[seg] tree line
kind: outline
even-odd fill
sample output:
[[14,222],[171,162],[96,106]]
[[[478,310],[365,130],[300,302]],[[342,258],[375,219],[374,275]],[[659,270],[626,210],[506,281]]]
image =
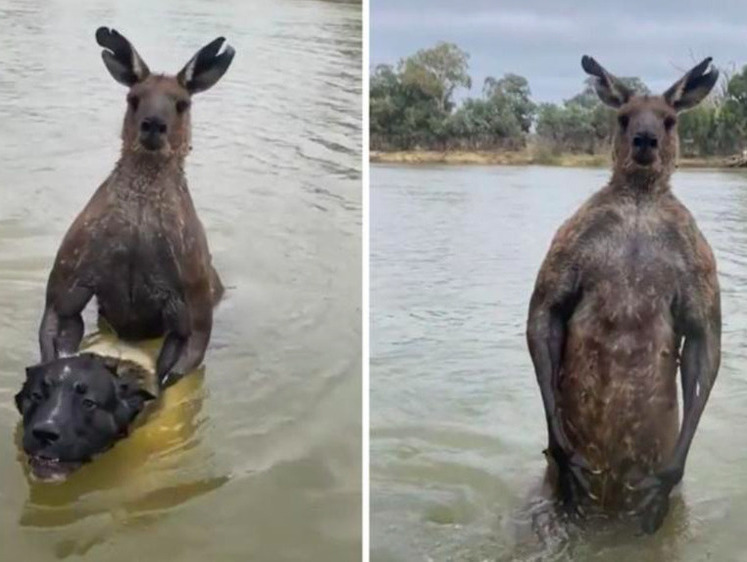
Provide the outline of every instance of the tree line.
[[[469,55],[455,44],[443,42],[400,60],[397,65],[378,65],[373,69],[370,79],[370,141],[372,150],[516,150],[524,148],[530,140],[554,152],[597,154],[608,149],[615,125],[615,113],[600,102],[593,89],[592,79],[588,78],[577,95],[560,103],[534,103],[527,78],[509,72],[500,78],[490,77],[484,79],[479,97],[467,97],[457,104],[454,93],[461,88],[472,89],[472,80],[469,74]],[[740,153],[747,144],[747,65],[740,72],[724,73],[721,84],[702,105],[680,115],[678,122],[682,155],[695,157],[724,156]],[[639,78],[620,78],[637,93],[650,94]]]

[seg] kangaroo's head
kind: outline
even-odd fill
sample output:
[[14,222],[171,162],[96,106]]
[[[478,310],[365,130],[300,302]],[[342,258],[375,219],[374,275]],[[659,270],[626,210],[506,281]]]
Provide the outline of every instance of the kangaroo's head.
[[711,57],[707,58],[690,70],[660,96],[637,95],[606,70],[592,57],[583,56],[581,61],[584,71],[595,78],[595,89],[601,101],[617,110],[617,121],[613,152],[615,173],[633,180],[640,179],[651,181],[668,178],[674,168],[678,150],[677,113],[697,106],[708,94],[718,79],[718,71],[711,67]]
[[190,111],[191,99],[194,94],[211,88],[223,75],[231,64],[235,51],[228,45],[220,52],[225,39],[218,37],[198,51],[176,75],[152,74],[146,64],[129,41],[115,30],[102,27],[96,31],[97,43],[104,48],[102,55],[105,66],[116,81],[128,87],[127,104],[122,133],[123,152],[141,152],[155,156],[185,155],[189,151],[191,130],[190,121]]

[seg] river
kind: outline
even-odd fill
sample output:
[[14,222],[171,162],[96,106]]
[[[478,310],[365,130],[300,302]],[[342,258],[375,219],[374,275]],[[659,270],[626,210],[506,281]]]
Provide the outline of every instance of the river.
[[[208,3],[201,1],[13,0],[0,5],[0,389],[0,559],[35,561],[61,559],[219,561],[242,560],[358,560],[361,546],[361,42],[361,3],[290,0]],[[12,401],[24,378],[24,368],[38,360],[37,329],[43,304],[46,278],[65,230],[112,168],[117,157],[126,92],[105,70],[93,33],[99,25],[114,27],[130,39],[152,70],[176,73],[201,46],[222,34],[237,51],[232,66],[216,87],[193,98],[193,150],[186,163],[191,192],[227,293],[217,311],[205,367],[168,390],[163,407],[142,428],[60,486],[27,481],[16,441],[19,418]],[[85,315],[89,331],[96,329],[93,309]]]
[[747,378],[744,372],[747,343],[747,173],[714,171],[678,171],[673,178],[673,190],[691,210],[716,254],[722,291],[723,353],[720,373],[691,449],[681,493],[673,499],[670,514],[658,533],[650,537],[637,536],[637,529],[608,527],[589,532],[559,525],[536,541],[526,527],[538,498],[532,493],[542,478],[545,463],[541,452],[547,441],[544,414],[524,336],[528,302],[539,267],[556,229],[588,196],[607,182],[608,170],[531,167],[371,166],[371,452],[372,560],[377,562],[447,560],[470,561],[505,560],[743,560],[742,520],[747,516],[747,489],[743,472],[747,462],[747,434],[740,429],[747,423]]

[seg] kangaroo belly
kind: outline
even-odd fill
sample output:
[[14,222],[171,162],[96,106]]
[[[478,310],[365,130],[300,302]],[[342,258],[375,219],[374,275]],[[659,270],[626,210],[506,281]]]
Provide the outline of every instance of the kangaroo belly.
[[560,407],[565,429],[574,448],[582,453],[594,470],[592,486],[603,505],[621,507],[629,497],[628,487],[662,466],[670,457],[678,435],[679,419],[677,396],[677,341],[668,315],[653,302],[626,312],[618,309],[613,316],[583,308],[570,322],[559,381]]
[[179,268],[165,256],[157,256],[151,251],[144,251],[142,245],[134,244],[123,252],[114,254],[108,267],[100,273],[95,291],[99,307],[99,311],[121,338],[128,339],[140,339],[157,337],[164,334],[166,326],[166,315],[175,308],[175,303],[181,302],[181,287],[179,279],[175,273]]
[[99,314],[104,317],[121,338],[131,340],[159,337],[164,334],[163,301],[146,292],[138,295],[136,291],[129,292],[106,287],[96,294],[99,305]]

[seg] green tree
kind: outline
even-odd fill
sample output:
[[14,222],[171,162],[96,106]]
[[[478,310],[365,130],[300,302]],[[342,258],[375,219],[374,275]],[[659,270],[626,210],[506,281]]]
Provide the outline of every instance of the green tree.
[[[397,66],[381,65],[372,70],[370,84],[370,128],[372,149],[448,148],[453,147],[476,149],[513,148],[523,146],[533,126],[538,139],[555,151],[598,153],[610,143],[617,127],[615,112],[598,100],[592,78],[587,78],[580,93],[559,104],[536,105],[532,100],[528,81],[523,77],[509,73],[500,78],[486,77],[480,98],[467,98],[458,107],[454,97],[457,89],[472,87],[468,71],[469,55],[454,44],[441,43],[400,60]],[[678,119],[682,153],[686,156],[729,155],[743,151],[747,144],[747,66],[729,76],[724,71],[721,86],[702,105],[680,114]],[[650,94],[650,90],[637,77],[620,78],[637,94]]]
[[678,119],[678,130],[680,141],[681,154],[690,157],[715,155],[721,152],[721,148],[719,140],[718,111],[716,104],[710,103],[705,103],[681,114]]
[[527,79],[516,74],[508,73],[498,80],[491,76],[485,79],[483,87],[483,96],[491,103],[503,109],[504,108],[511,112],[518,123],[522,132],[526,134],[530,131],[537,108],[536,104],[531,99],[531,91]]
[[448,130],[453,143],[462,148],[476,149],[497,148],[515,148],[524,145],[524,137],[521,124],[512,109],[507,103],[493,98],[489,99],[469,99],[450,117]]
[[732,75],[727,82],[718,112],[716,125],[718,142],[720,151],[729,153],[740,152],[746,147],[744,140],[747,133],[747,65],[741,71]]
[[418,84],[404,82],[401,75],[388,65],[378,65],[370,77],[370,102],[369,106],[371,141],[372,149],[407,149],[432,146],[442,139],[446,117],[438,108],[436,99],[420,88]]
[[440,42],[433,48],[420,50],[415,54],[400,61],[399,66],[399,72],[403,84],[410,87],[414,87],[437,100],[438,109],[445,115],[453,109],[453,94],[458,87],[471,88],[471,79],[468,73],[468,63],[469,55],[453,43]]

